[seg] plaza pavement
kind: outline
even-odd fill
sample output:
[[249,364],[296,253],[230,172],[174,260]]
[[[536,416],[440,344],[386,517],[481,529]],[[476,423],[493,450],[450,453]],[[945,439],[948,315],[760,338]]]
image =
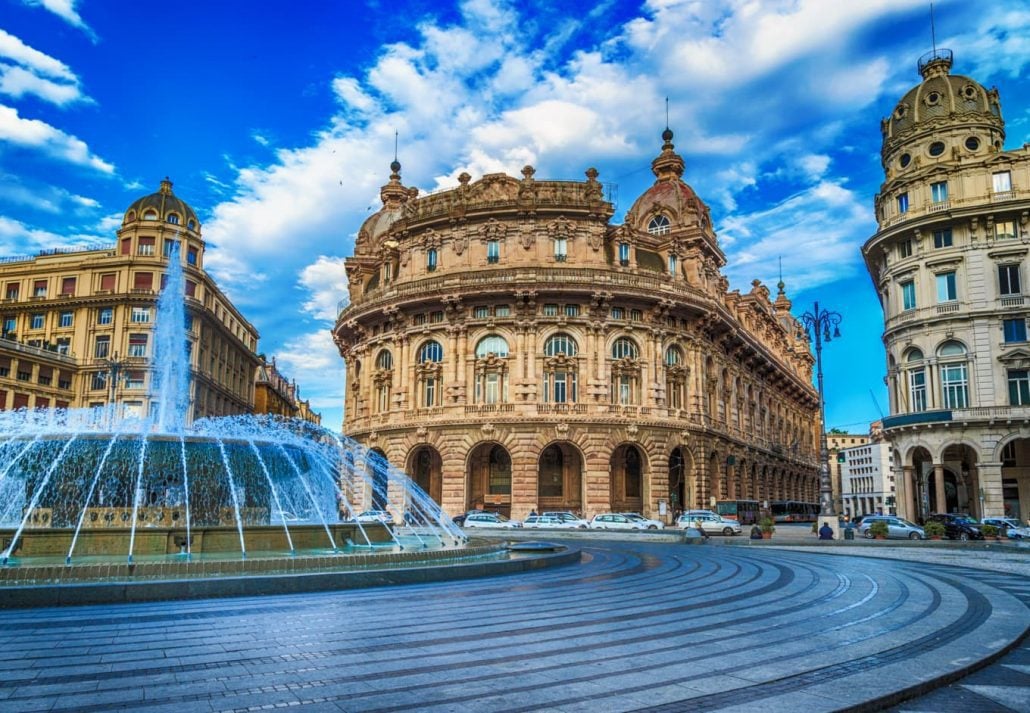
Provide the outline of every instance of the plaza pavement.
[[[1029,622],[1027,577],[1014,559],[989,572],[970,568],[1000,553],[942,548],[812,547],[782,541],[779,546],[694,546],[644,539],[618,540],[569,540],[584,552],[583,564],[502,577],[315,594],[0,612],[0,711],[245,711],[281,708],[339,711],[747,711],[879,709],[896,703],[903,692],[924,694],[931,680],[966,673],[976,662],[1002,654],[1023,636]],[[964,703],[961,711],[1006,710],[994,683],[967,683],[995,666],[961,681],[955,690],[993,708]],[[934,703],[930,692],[896,710],[949,710]],[[1019,686],[1010,686],[1008,702],[1019,705]],[[1026,659],[1012,670],[1026,676]],[[904,558],[907,549],[924,561]],[[1019,550],[1001,556],[1026,557]]]

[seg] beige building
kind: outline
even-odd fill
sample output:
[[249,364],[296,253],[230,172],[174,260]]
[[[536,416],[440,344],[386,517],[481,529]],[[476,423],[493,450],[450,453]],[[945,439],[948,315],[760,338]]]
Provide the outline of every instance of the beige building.
[[842,451],[847,448],[868,443],[871,438],[867,435],[836,432],[836,430],[832,430],[826,433],[828,448],[832,498],[834,506],[834,512],[840,514],[845,512],[842,483]]
[[949,49],[926,54],[918,64],[923,81],[905,94],[882,124],[885,180],[874,202],[879,229],[862,250],[882,304],[891,414],[883,423],[885,437],[893,444],[901,514],[916,520],[933,511],[968,512],[977,515],[1011,515],[1025,520],[1030,511],[1030,344],[1027,339],[1028,246],[1030,242],[1030,147],[1004,150],[1005,129],[999,94],[966,77],[950,74],[952,55]]
[[651,164],[657,180],[631,207],[622,226],[609,223],[615,209],[592,168],[584,181],[538,180],[528,165],[519,178],[493,173],[475,181],[463,173],[456,188],[426,195],[402,185],[397,161],[381,193],[383,208],[363,224],[347,266],[350,297],[335,326],[334,337],[347,366],[344,431],[407,470],[452,515],[479,505],[521,517],[533,510],[570,509],[589,515],[611,510],[670,516],[677,509],[709,506],[717,500],[817,500],[818,396],[812,386],[813,357],[782,289],[776,299],[756,280],[749,292],[729,291],[720,270],[725,263],[705,204],[681,178],[685,166],[666,129],[661,153]]
[[192,209],[172,192],[172,183],[165,179],[157,192],[139,199],[127,209],[114,245],[82,250],[50,250],[31,257],[0,258],[0,327],[0,409],[101,406],[113,400],[124,413],[142,415],[148,412],[156,304],[170,252],[177,243],[185,272],[187,321],[192,377],[192,417],[247,413],[253,410],[257,333],[203,269],[204,249],[200,223]]
[[861,515],[874,514],[897,514],[896,477],[891,460],[892,446],[886,442],[870,442],[867,437],[864,443],[848,447],[841,450],[843,461],[840,465],[842,489],[842,514],[849,518]]
[[300,399],[298,384],[286,378],[279,370],[274,358],[270,361],[260,354],[255,380],[254,413],[276,415],[284,417],[301,419],[317,425],[321,424],[321,415],[312,411],[309,401]]

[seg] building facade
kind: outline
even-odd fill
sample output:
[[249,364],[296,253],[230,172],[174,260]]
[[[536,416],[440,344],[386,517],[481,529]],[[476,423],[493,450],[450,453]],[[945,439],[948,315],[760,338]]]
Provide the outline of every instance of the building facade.
[[50,250],[31,257],[0,258],[0,409],[63,407],[99,407],[112,402],[127,416],[142,416],[148,412],[156,303],[171,254],[177,254],[184,267],[187,329],[192,373],[192,418],[252,412],[258,334],[204,270],[204,246],[200,223],[192,208],[172,193],[172,183],[165,179],[156,193],[138,199],[126,211],[114,245],[82,250]]
[[335,325],[334,337],[347,366],[344,431],[402,467],[451,514],[480,506],[521,517],[533,510],[634,511],[668,517],[678,508],[707,507],[718,499],[817,500],[818,398],[812,386],[812,356],[782,287],[776,299],[756,280],[749,292],[730,291],[720,269],[725,263],[705,205],[681,178],[685,167],[666,130],[661,154],[651,163],[657,181],[632,206],[621,225],[609,223],[614,211],[593,168],[583,181],[537,181],[533,167],[524,167],[521,178],[493,173],[475,181],[463,173],[456,188],[424,196],[401,183],[399,162],[381,192],[383,206],[359,231],[354,255],[346,259],[350,296]]
[[1030,344],[1027,340],[1027,290],[1030,238],[1030,146],[1006,151],[1000,96],[970,78],[950,73],[953,59],[950,50],[935,50],[918,61],[922,82],[905,94],[881,125],[883,139],[881,155],[885,178],[874,203],[879,230],[863,247],[863,256],[882,303],[891,415],[883,421],[884,435],[893,445],[901,514],[915,520],[937,511],[1025,517],[1030,513]]
[[297,381],[290,381],[280,372],[274,358],[270,361],[260,354],[255,380],[254,405],[254,413],[274,415],[304,420],[317,425],[321,425],[321,415],[311,410],[310,401],[300,399]]
[[834,429],[827,433],[827,438],[832,498],[835,513],[845,513],[842,482],[842,468],[843,456],[841,452],[847,448],[868,443],[870,439],[869,435],[844,433]]
[[848,519],[859,515],[878,514],[897,514],[896,484],[892,461],[892,448],[888,442],[870,442],[867,437],[864,444],[848,447],[841,450],[843,460],[840,465],[842,485],[842,512]]

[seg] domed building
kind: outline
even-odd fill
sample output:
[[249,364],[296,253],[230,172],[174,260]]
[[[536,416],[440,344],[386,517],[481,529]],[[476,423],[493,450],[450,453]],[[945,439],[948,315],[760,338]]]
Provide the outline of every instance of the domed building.
[[757,280],[748,293],[730,292],[720,269],[725,263],[706,205],[682,179],[684,165],[666,129],[662,151],[651,165],[657,180],[630,208],[622,225],[610,224],[614,209],[594,169],[586,170],[585,181],[539,180],[529,165],[519,178],[493,173],[476,180],[463,172],[456,188],[427,195],[402,185],[398,162],[381,192],[383,208],[364,223],[346,265],[350,293],[333,331],[347,370],[344,431],[402,467],[452,515],[480,506],[521,518],[533,510],[578,510],[587,516],[606,511],[634,511],[669,519],[675,510],[738,500],[817,500],[818,397],[811,384],[812,359],[805,334],[793,317],[782,287],[775,301]]
[[4,258],[0,265],[0,285],[3,291],[0,303],[0,409],[67,407],[100,407],[113,402],[128,416],[148,413],[156,304],[170,256],[176,250],[185,272],[185,294],[192,377],[191,418],[252,412],[258,333],[203,269],[205,245],[195,210],[173,193],[171,180],[164,179],[156,192],[133,201],[125,213],[114,244],[85,249],[51,249],[34,256]]
[[923,81],[906,93],[881,124],[884,180],[874,203],[879,228],[863,247],[863,256],[882,303],[891,416],[883,420],[884,435],[892,443],[899,513],[916,520],[937,511],[1026,518],[1030,511],[1030,344],[1027,340],[1027,257],[1030,244],[1030,148],[1004,150],[1005,130],[998,90],[985,88],[972,78],[951,74],[953,56],[950,50],[934,50],[917,63]]

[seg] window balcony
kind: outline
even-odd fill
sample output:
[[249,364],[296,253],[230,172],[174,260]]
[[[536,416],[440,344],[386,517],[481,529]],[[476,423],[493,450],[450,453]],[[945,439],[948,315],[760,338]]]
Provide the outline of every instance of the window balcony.
[[949,303],[937,304],[936,309],[937,314],[957,313],[960,308],[960,304],[957,302],[947,302]]
[[1024,305],[1024,297],[1021,295],[1005,295],[1000,297],[1001,306],[1006,307],[1018,307]]
[[992,192],[991,197],[992,202],[1000,202],[1014,200],[1016,196],[1014,190],[1008,190],[1006,191],[1000,191]]
[[944,200],[931,203],[928,210],[929,213],[935,213],[949,210],[951,206],[949,200]]
[[499,256],[489,256],[487,259],[487,263],[490,264],[498,264],[499,262]]
[[567,255],[563,254],[555,254],[554,258],[556,262],[566,262],[567,259]]

